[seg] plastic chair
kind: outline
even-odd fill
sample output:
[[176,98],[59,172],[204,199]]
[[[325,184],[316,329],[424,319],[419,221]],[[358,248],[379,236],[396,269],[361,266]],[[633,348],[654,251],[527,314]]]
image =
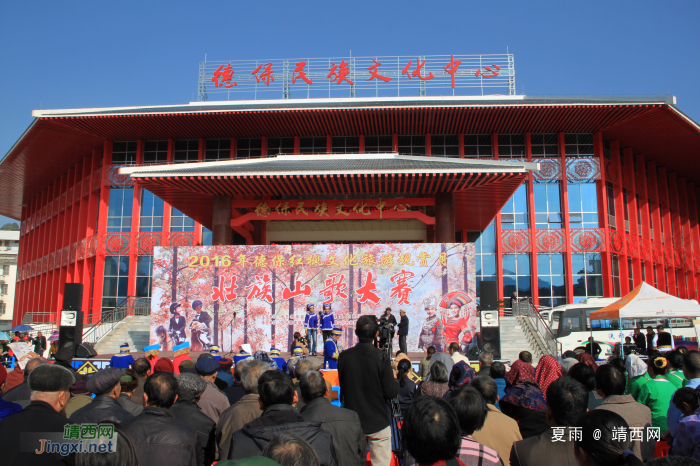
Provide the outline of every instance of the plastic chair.
[[657,441],[655,446],[654,457],[657,458],[661,457],[668,456],[671,447],[670,446],[666,441],[660,440],[661,441]]
[[333,392],[331,395],[331,399],[332,399],[331,403],[336,406],[340,407],[341,406],[340,399],[340,386],[332,386],[332,390]]

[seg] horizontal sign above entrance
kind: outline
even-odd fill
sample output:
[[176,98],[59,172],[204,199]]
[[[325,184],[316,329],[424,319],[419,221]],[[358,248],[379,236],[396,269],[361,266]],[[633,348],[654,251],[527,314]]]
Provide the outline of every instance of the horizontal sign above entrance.
[[446,55],[313,58],[200,62],[198,101],[221,100],[356,97],[431,96],[459,95],[515,94],[514,58],[512,54],[492,54],[488,55]]

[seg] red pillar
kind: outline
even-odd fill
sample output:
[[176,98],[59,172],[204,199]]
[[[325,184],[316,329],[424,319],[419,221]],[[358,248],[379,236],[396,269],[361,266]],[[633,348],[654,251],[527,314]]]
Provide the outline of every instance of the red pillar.
[[213,207],[213,219],[212,240],[212,244],[217,245],[229,245],[233,244],[233,231],[231,227],[232,215],[232,199],[230,196],[219,195],[214,196]]
[[[568,238],[570,233],[570,225],[568,199],[568,190],[566,168],[565,135],[562,131],[558,135],[558,143],[560,159],[562,170],[561,188],[562,198],[562,208],[564,232],[565,237]],[[564,256],[565,275],[565,279],[567,299],[567,303],[573,303],[574,296],[573,287],[573,275],[571,256],[571,247],[568,240],[566,242],[566,252]]]
[[644,275],[648,284],[653,284],[653,267],[651,229],[650,227],[652,220],[649,214],[649,199],[648,201],[649,190],[645,157],[641,154],[636,154],[637,178],[643,180],[644,190],[639,193],[639,197],[641,216],[640,223],[642,227],[640,234],[643,240],[650,246],[649,255],[644,262]]
[[[610,227],[608,221],[608,214],[606,176],[602,133],[598,132],[593,134],[594,144],[594,151],[595,157],[599,160],[601,176],[600,181],[596,183],[597,187],[599,222],[599,227],[603,229],[603,233],[608,239],[610,236]],[[613,291],[611,261],[610,249],[609,244],[605,251],[601,253],[601,263],[603,283],[603,293],[605,297],[613,297]]]
[[698,283],[698,274],[700,274],[700,270],[696,268],[698,264],[695,264],[695,256],[700,254],[700,227],[698,223],[698,210],[697,199],[698,193],[696,190],[695,184],[691,182],[687,184],[687,193],[689,204],[689,218],[690,236],[692,244],[692,251],[694,263],[693,266],[693,272],[691,275],[696,291],[695,295],[695,299],[700,298],[700,283]]
[[438,243],[455,243],[455,225],[454,202],[454,193],[437,193],[435,196],[435,240]]
[[655,263],[656,267],[656,275],[655,280],[658,285],[658,289],[667,292],[665,285],[665,281],[663,251],[663,238],[661,225],[662,223],[660,208],[660,203],[661,189],[658,183],[658,172],[654,160],[647,163],[649,186],[653,186],[656,192],[655,201],[651,202],[651,212],[654,236],[654,245],[661,249],[661,255]]
[[680,198],[678,190],[677,173],[668,173],[669,189],[669,206],[671,225],[672,223],[673,249],[674,259],[672,262],[672,266],[674,274],[674,280],[677,290],[677,296],[684,299],[687,297],[685,283],[685,277],[683,271],[682,265],[678,266],[675,258],[683,255],[682,226],[680,211]]
[[[625,148],[622,156],[625,158],[625,167],[634,175],[632,179],[633,181],[627,191],[627,206],[629,214],[630,235],[634,238],[638,238],[642,235],[639,230],[639,225],[638,212],[636,198],[636,186],[634,181],[639,174],[635,172],[635,162],[632,148]],[[632,257],[633,270],[627,272],[632,274],[635,288],[641,281],[642,274],[641,269],[641,262],[639,256],[639,248],[637,248],[637,257]]]
[[[618,175],[619,183],[614,183],[614,196],[616,215],[616,231],[625,239],[627,234],[625,226],[625,207],[622,188],[623,176],[619,141],[611,141],[611,153],[613,165]],[[620,287],[620,296],[624,296],[629,293],[628,268],[626,252],[626,245],[624,241],[622,250],[618,255],[618,263]]]
[[[132,208],[132,217],[130,237],[129,264],[129,271],[127,296],[135,296],[136,288],[136,273],[138,254],[138,248],[137,241],[140,224],[140,200],[142,188],[134,183],[134,192]],[[138,140],[137,145],[136,164],[140,166],[143,162],[144,140]]]
[[102,158],[103,162],[101,171],[102,179],[100,185],[100,193],[98,209],[98,227],[96,232],[98,244],[97,248],[98,252],[95,258],[94,285],[93,298],[93,312],[99,312],[102,307],[102,299],[104,280],[104,271],[105,265],[103,240],[107,227],[108,208],[109,202],[110,186],[106,181],[106,171],[111,163],[112,159],[112,141],[105,141]]
[[[661,217],[664,229],[664,247],[673,250],[673,241],[671,221],[670,198],[668,186],[668,177],[666,167],[660,167],[658,170],[658,184],[660,193],[659,198],[665,200],[665,205],[663,205],[663,214]],[[678,292],[675,285],[675,269],[672,263],[672,256],[670,263],[667,261],[668,256],[664,253],[664,265],[668,280],[668,286],[667,293],[677,296]]]
[[[501,228],[502,230],[501,214],[499,210],[495,218],[495,247],[496,257],[497,279],[497,291],[499,299],[504,299],[503,278],[503,260],[502,256],[503,254],[501,244]],[[497,160],[499,159],[498,147],[497,143],[493,148],[494,159]],[[462,158],[464,155],[463,134],[460,141],[461,143],[461,149],[460,147]]]
[[[693,251],[692,244],[692,239],[690,225],[690,214],[689,203],[687,195],[687,182],[686,178],[682,177],[678,179],[678,191],[680,211],[682,239],[681,251],[683,255],[683,266],[684,282],[686,285],[686,299],[692,299],[696,296],[695,283],[693,277],[693,268],[692,255]],[[689,256],[691,261],[684,260]]]
[[[528,219],[533,248],[531,264],[532,264],[532,276],[531,281],[532,285],[532,297],[534,305],[539,305],[538,271],[537,256],[537,247],[535,239],[537,230],[536,227],[535,206],[534,193],[534,177],[532,172],[528,173],[527,185],[528,207]],[[525,133],[526,157],[528,162],[532,162],[531,133]],[[497,137],[495,139],[497,144]]]
[[[92,258],[87,258],[90,238],[96,234],[99,245],[99,236],[95,227],[98,219],[99,199],[97,191],[93,190],[94,182],[92,177],[98,169],[100,163],[103,159],[101,150],[93,150],[90,168],[90,178],[87,178],[87,182],[90,183],[89,192],[87,199],[88,209],[87,223],[85,232],[86,242],[85,266],[83,272],[83,283],[86,284],[88,291],[83,294],[83,310],[85,315],[90,317],[89,323],[93,323],[99,321],[99,316],[100,310],[94,306],[94,301],[90,303],[90,295],[94,294],[97,282],[92,283],[92,275],[97,262],[104,260],[99,258],[97,254]],[[89,288],[92,284],[92,289]]]

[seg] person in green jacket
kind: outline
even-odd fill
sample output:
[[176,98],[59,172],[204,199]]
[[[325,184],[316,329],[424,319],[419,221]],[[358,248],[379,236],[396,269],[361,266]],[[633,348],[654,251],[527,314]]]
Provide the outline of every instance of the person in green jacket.
[[637,400],[640,391],[643,385],[650,381],[651,377],[647,373],[647,364],[640,358],[636,355],[630,353],[625,361],[625,365],[629,380],[627,386],[625,394],[627,395],[631,395]]
[[684,387],[688,382],[683,373],[683,355],[679,350],[675,350],[668,353],[666,356],[670,365],[670,369],[665,378],[671,382],[677,389]]
[[652,356],[652,362],[648,367],[649,373],[653,378],[641,387],[637,401],[649,407],[652,413],[652,426],[660,428],[661,432],[668,430],[667,419],[667,412],[673,396],[677,388],[664,377],[668,372],[670,365],[665,357],[657,356]]

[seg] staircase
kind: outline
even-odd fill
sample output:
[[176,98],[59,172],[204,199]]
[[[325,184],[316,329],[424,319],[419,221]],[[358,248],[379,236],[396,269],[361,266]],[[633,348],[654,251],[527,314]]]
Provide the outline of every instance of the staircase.
[[150,337],[150,316],[143,316],[135,315],[126,317],[117,324],[113,329],[97,342],[95,348],[98,354],[118,354],[120,345],[126,342],[129,344],[131,352],[138,352],[143,351],[144,346],[148,346]]
[[532,353],[534,364],[543,355],[531,344],[525,329],[521,325],[521,323],[518,318],[510,316],[500,317],[501,358],[513,362],[518,359],[518,356],[521,351],[528,351]]

